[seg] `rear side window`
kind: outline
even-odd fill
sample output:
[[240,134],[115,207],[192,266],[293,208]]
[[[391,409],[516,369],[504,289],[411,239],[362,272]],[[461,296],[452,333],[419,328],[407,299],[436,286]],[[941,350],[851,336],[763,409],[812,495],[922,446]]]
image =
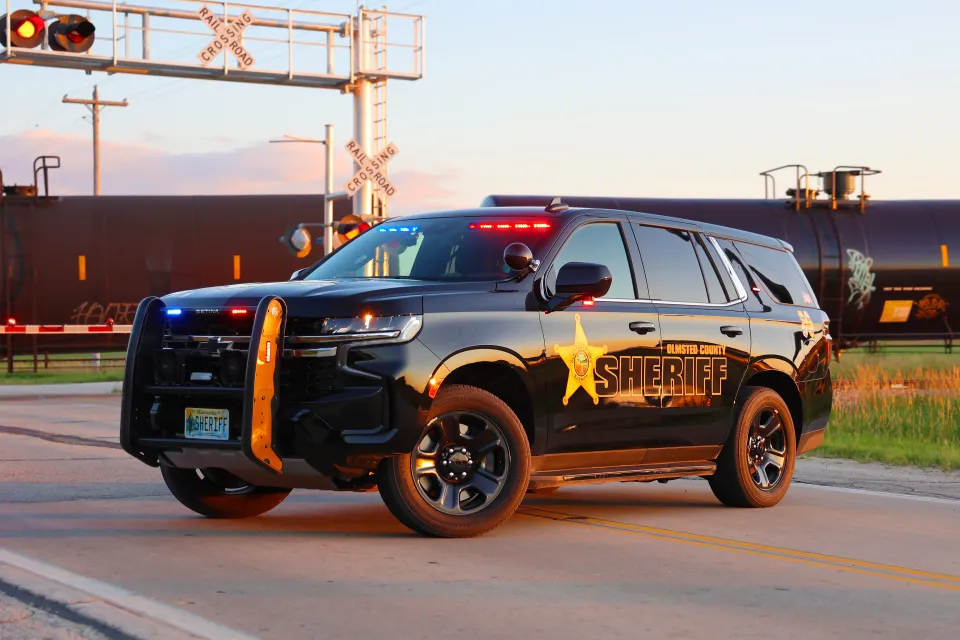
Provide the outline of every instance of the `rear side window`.
[[[720,278],[729,301],[739,300],[741,295],[742,289],[738,289],[727,266],[723,261],[712,239],[701,237],[704,245],[718,271]],[[740,281],[742,287],[745,281]]]
[[706,285],[710,302],[716,304],[722,304],[730,301],[722,283],[719,271],[716,266],[708,255],[704,246],[702,237],[698,237],[694,243],[697,255]]
[[637,224],[634,228],[647,278],[651,299],[677,302],[706,303],[710,301],[694,245],[694,234],[684,230],[664,228]]
[[775,300],[782,304],[813,307],[817,307],[817,301],[803,272],[790,252],[756,245],[736,240],[735,245],[746,261],[751,273],[766,289]]

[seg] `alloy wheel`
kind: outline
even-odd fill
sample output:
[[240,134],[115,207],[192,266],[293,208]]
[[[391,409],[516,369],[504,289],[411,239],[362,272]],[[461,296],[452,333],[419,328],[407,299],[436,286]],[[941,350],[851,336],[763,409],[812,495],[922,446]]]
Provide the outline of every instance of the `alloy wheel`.
[[416,488],[421,497],[436,510],[449,515],[467,515],[478,512],[491,504],[500,493],[507,482],[511,456],[507,441],[499,427],[489,418],[474,411],[452,411],[440,415],[430,422],[426,431],[411,456],[412,471]]
[[772,407],[762,407],[755,415],[751,423],[746,445],[748,458],[749,471],[755,485],[765,491],[775,488],[781,480],[786,462],[786,434],[779,411]]

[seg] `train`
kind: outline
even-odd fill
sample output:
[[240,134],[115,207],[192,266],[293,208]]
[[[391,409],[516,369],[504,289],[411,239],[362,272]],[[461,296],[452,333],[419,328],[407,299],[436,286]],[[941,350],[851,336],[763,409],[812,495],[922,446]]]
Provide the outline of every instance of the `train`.
[[[204,286],[289,279],[290,275],[323,254],[322,241],[306,259],[298,257],[284,240],[301,223],[322,223],[324,196],[304,195],[258,196],[38,196],[33,189],[11,194],[11,188],[0,200],[0,319],[22,325],[107,324],[131,324],[138,304],[144,297]],[[124,351],[127,336],[97,335],[40,335],[38,351]],[[19,335],[0,347],[0,351],[32,352],[35,340]],[[346,200],[334,202],[334,220],[350,215],[353,206]],[[313,231],[313,236],[323,236],[321,228]]]
[[[57,197],[5,189],[0,201],[0,317],[24,324],[125,324],[132,320],[138,301],[147,296],[218,284],[285,280],[323,255],[322,243],[317,243],[309,254],[299,258],[284,240],[299,223],[322,221],[324,195],[192,196],[145,196]],[[818,190],[799,178],[785,197],[746,199],[662,198],[568,195],[491,194],[479,206],[545,206],[557,197],[572,207],[601,207],[640,211],[731,226],[780,238],[790,244],[822,307],[831,317],[831,332],[838,350],[886,341],[935,340],[952,349],[960,297],[960,200],[873,200],[862,187],[867,170],[854,168],[814,174],[824,183]],[[81,350],[125,348],[125,337],[41,336],[41,349]],[[23,338],[0,348],[26,352],[36,347]],[[351,201],[335,202],[335,221],[351,213]],[[861,193],[853,194],[856,178],[861,180]]]

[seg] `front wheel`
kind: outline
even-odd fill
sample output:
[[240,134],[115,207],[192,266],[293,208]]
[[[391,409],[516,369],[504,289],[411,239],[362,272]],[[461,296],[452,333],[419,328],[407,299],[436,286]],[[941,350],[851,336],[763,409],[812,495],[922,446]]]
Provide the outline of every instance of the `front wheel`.
[[768,507],[776,505],[785,495],[792,479],[796,454],[795,428],[789,409],[783,399],[770,388],[756,387],[748,391],[743,400],[732,431],[718,459],[716,474],[707,478],[713,493],[725,505],[737,507]]
[[378,487],[383,500],[395,517],[412,530],[425,535],[440,537],[468,537],[486,533],[499,526],[516,511],[526,491],[530,472],[530,448],[523,426],[512,410],[501,399],[479,388],[461,385],[454,385],[440,390],[432,406],[427,427],[411,453],[383,460],[378,470]]
[[162,465],[161,473],[165,483],[175,498],[188,508],[202,515],[212,518],[245,518],[257,516],[267,512],[279,505],[290,493],[292,489],[250,486],[232,474],[220,469],[183,469]]

